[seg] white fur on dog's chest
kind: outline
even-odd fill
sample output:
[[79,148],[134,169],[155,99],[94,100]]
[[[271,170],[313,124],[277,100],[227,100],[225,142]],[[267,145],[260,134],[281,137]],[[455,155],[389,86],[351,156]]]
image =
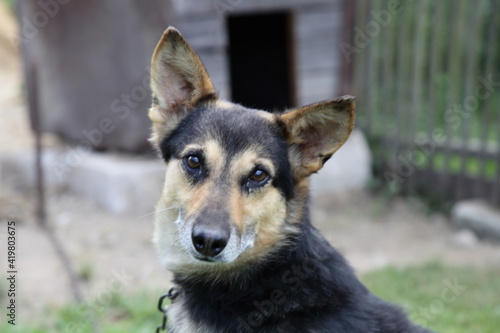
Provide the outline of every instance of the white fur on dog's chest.
[[169,307],[168,310],[168,321],[169,333],[217,333],[213,329],[203,325],[193,322],[188,311],[183,305],[184,301],[180,295]]

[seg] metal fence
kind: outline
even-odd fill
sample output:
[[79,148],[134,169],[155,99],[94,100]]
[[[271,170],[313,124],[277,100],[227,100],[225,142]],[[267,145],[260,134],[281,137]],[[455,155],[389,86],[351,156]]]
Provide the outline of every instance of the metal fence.
[[500,0],[457,1],[449,0],[400,0],[379,0],[373,1],[357,0],[353,2],[352,20],[354,27],[351,42],[341,45],[342,52],[348,63],[352,58],[353,78],[353,93],[358,96],[358,125],[366,131],[374,153],[375,171],[392,191],[415,191],[452,200],[475,197],[483,198],[498,205],[500,198]]

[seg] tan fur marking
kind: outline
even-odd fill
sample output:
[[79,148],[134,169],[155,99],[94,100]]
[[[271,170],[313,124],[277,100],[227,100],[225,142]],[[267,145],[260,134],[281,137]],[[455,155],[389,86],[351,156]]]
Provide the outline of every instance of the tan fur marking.
[[[224,150],[216,140],[210,140],[203,144],[204,148],[203,149],[205,155],[206,161],[210,170],[217,175],[219,175],[223,168],[225,162],[227,158],[226,154]],[[214,178],[215,174],[210,178]]]
[[204,149],[203,148],[203,146],[196,144],[189,144],[185,146],[183,151],[181,153],[182,156],[186,155],[191,151],[195,151]]
[[[223,200],[214,197],[221,194],[214,190],[215,185],[213,180],[218,177],[223,167],[223,162],[225,159],[225,154],[219,144],[214,140],[209,140],[201,146],[197,145],[187,145],[183,152],[184,155],[193,150],[203,150],[205,157],[205,162],[211,173],[211,177],[201,185],[192,187],[185,181],[177,186],[182,186],[177,189],[180,193],[184,193],[187,196],[182,200],[187,203],[186,208],[187,217],[195,215],[204,207],[211,202],[222,202]],[[181,180],[185,178],[185,175],[180,175]]]
[[[247,176],[251,173],[255,166],[259,164],[265,167],[270,173],[271,178],[275,173],[275,169],[273,163],[269,160],[264,158],[260,158],[257,150],[253,149],[249,149],[238,155],[233,158],[230,168],[231,182],[233,185],[231,192],[231,208],[230,210],[233,220],[237,225],[240,232],[243,230],[243,225],[245,222],[243,218],[243,207],[251,204],[251,199],[247,199],[242,194],[240,181],[241,177]],[[267,189],[263,189],[263,191],[267,191]],[[259,197],[259,194],[255,195]]]
[[[235,223],[247,225],[256,225],[257,231],[253,247],[245,252],[240,260],[253,260],[264,255],[281,239],[287,236],[283,232],[283,225],[285,221],[286,209],[286,204],[282,196],[277,189],[269,184],[255,193],[247,195],[242,193],[240,188],[236,187],[232,192],[232,201],[231,212]],[[271,176],[274,176],[276,172],[273,164],[270,160],[260,157],[258,151],[254,149],[250,149],[235,157],[231,165],[231,174],[233,178],[232,184],[238,184],[238,179],[245,175],[249,175],[256,164],[261,164],[269,171]],[[244,225],[239,225],[241,231]]]
[[254,248],[258,251],[266,250],[273,245],[279,240],[287,236],[283,234],[282,227],[285,221],[286,209],[286,204],[282,196],[276,188],[270,187],[264,195],[255,198],[246,206],[245,215],[259,222]]
[[189,217],[197,216],[200,211],[207,205],[208,198],[213,197],[214,194],[212,193],[211,189],[213,186],[209,183],[205,183],[190,189],[189,193],[190,193],[189,197],[187,201],[186,214],[186,218],[191,218]]
[[267,168],[272,177],[276,172],[273,163],[269,160],[265,158],[260,158],[258,148],[253,148],[248,150],[247,150],[237,156],[234,157],[231,163],[231,174],[234,175],[241,174],[250,173],[255,166],[256,165],[260,164]]
[[276,117],[275,114],[270,113],[265,111],[255,110],[258,115],[267,120],[274,123],[276,121]]
[[216,103],[216,107],[219,109],[224,109],[229,110],[233,108],[236,105],[232,103],[224,100],[217,100]]
[[229,203],[229,212],[231,221],[234,223],[240,235],[242,234],[244,226],[245,221],[244,220],[244,213],[245,199],[242,194],[240,188],[237,184],[233,183],[228,197]]

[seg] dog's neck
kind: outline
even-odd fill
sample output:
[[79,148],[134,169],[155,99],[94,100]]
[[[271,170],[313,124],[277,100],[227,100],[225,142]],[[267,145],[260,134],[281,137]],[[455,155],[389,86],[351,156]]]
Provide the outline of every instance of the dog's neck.
[[[354,284],[358,284],[356,277],[341,255],[333,248],[329,244],[307,220],[301,225],[301,233],[288,245],[263,262],[247,267],[239,275],[233,274],[231,279],[222,279],[216,280],[199,277],[176,275],[175,281],[183,291],[183,308],[200,321],[210,323],[215,327],[239,327],[244,324],[247,317],[256,311],[260,312],[270,322],[276,319],[272,313],[265,313],[265,309],[272,307],[274,313],[307,313],[316,309],[341,306],[351,296]],[[206,306],[218,310],[206,312]]]

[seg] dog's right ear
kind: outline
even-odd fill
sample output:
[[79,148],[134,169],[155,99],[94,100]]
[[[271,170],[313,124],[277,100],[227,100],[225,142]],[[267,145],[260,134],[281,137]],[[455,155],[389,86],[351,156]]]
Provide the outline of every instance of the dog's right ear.
[[354,126],[355,116],[355,108],[354,97],[350,96],[343,96],[334,100],[317,103],[284,113],[279,117],[286,129],[286,137],[289,147],[290,161],[296,180],[305,178],[321,169],[326,161],[344,144],[350,135]]
[[152,136],[150,140],[154,145],[158,146],[161,140],[167,136],[192,109],[198,102],[217,98],[215,89],[206,70],[198,56],[175,28],[169,27],[164,33],[155,50],[152,58],[151,73],[151,86],[153,94],[153,105],[149,112],[149,117],[153,123]]

